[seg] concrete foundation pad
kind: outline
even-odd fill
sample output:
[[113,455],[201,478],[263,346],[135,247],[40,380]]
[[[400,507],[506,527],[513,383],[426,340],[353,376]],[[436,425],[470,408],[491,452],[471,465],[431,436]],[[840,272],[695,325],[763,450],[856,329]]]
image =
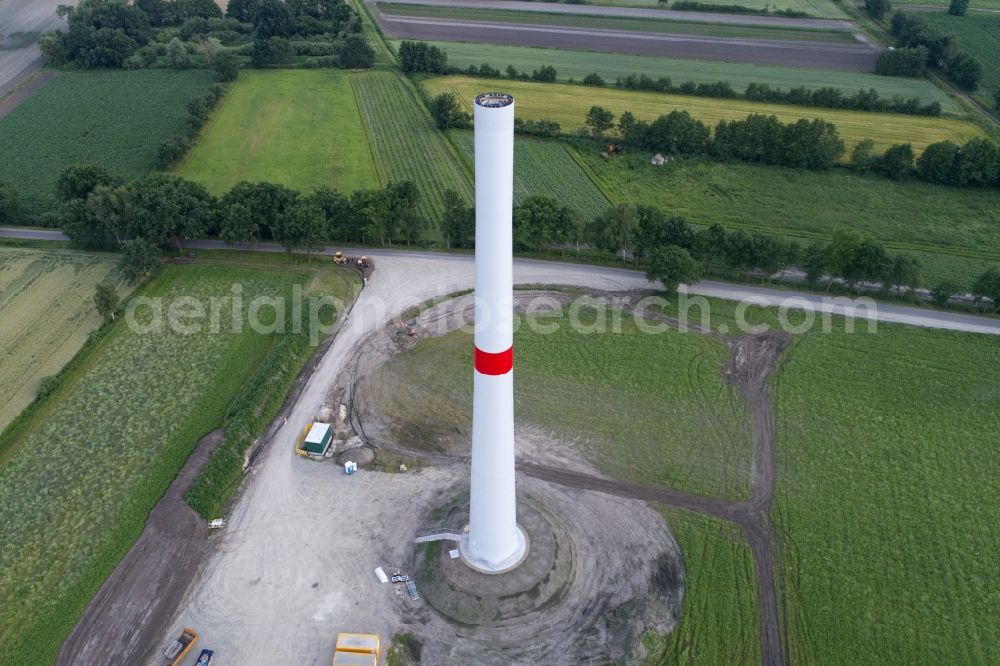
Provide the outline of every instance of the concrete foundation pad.
[[[572,582],[573,570],[573,550],[570,537],[564,525],[540,504],[521,497],[518,504],[518,522],[525,541],[525,550],[511,558],[512,565],[501,571],[484,571],[468,560],[463,549],[461,559],[451,559],[446,552],[452,545],[447,542],[424,544],[416,550],[414,568],[418,584],[427,603],[445,618],[460,625],[501,627],[508,621],[524,622],[525,617],[559,602]],[[464,504],[452,510],[449,522],[460,520],[467,515],[468,507]]]

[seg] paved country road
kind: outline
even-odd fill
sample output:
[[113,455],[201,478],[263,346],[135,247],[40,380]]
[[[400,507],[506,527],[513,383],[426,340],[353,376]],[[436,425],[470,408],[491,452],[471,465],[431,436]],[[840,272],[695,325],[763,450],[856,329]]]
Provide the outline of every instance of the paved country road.
[[666,57],[689,58],[824,69],[859,71],[873,71],[879,49],[869,43],[845,44],[664,34],[549,26],[460,21],[415,17],[391,16],[374,10],[374,15],[382,30],[390,37],[410,39],[477,42],[489,44],[542,47]]
[[0,99],[14,89],[19,82],[39,69],[43,63],[43,57],[37,45],[37,38],[45,32],[65,27],[65,22],[56,15],[56,10],[59,5],[76,5],[76,0],[1,0],[0,5],[0,33],[5,37],[0,43]]
[[492,9],[597,16],[645,18],[664,20],[763,26],[778,26],[849,31],[856,31],[857,27],[849,20],[806,18],[790,18],[778,16],[762,16],[690,11],[678,11],[646,8],[542,3],[520,0],[385,0],[389,3],[397,4],[456,7],[471,9]]
[[[753,305],[784,307],[791,309],[813,308],[815,312],[846,315],[883,322],[976,333],[1000,335],[1000,319],[879,302],[874,310],[850,307],[841,300],[813,293],[703,280],[688,288],[690,294],[735,301],[751,301]],[[527,259],[515,259],[516,279],[527,278],[535,271],[544,269],[546,278],[555,284],[563,277],[567,284],[578,284],[598,288],[638,289],[652,287],[641,272],[625,269]],[[412,266],[417,275],[445,270],[471,271],[474,257],[466,255],[400,250],[368,249],[352,249],[351,253],[362,254],[377,259],[379,266],[387,268],[396,264]],[[67,241],[67,237],[59,230],[6,227],[0,227],[0,238],[13,238],[58,241]],[[233,249],[219,240],[193,240],[183,244],[188,249]],[[282,252],[282,247],[272,243],[260,243],[256,249],[261,251]],[[325,248],[323,254],[332,254],[336,249]],[[406,302],[400,309],[414,305]]]

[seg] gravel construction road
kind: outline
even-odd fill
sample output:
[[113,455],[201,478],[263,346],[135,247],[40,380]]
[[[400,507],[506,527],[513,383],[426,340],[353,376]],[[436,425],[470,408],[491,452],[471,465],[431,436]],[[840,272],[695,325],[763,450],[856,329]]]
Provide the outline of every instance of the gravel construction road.
[[688,11],[678,11],[629,7],[562,4],[558,3],[542,3],[519,0],[385,0],[394,4],[422,5],[479,9],[493,9],[598,16],[616,16],[664,20],[763,26],[784,26],[796,28],[809,28],[833,30],[856,31],[857,27],[851,21],[830,19],[790,18],[775,16],[761,16]]
[[475,42],[491,44],[541,47],[681,58],[689,58],[824,69],[860,71],[873,71],[879,49],[869,43],[847,44],[712,37],[545,26],[444,20],[431,18],[393,16],[374,11],[374,15],[382,30],[391,38]]
[[65,27],[65,22],[56,15],[56,10],[59,5],[76,5],[75,0],[4,0],[0,5],[0,33],[5,37],[0,43],[0,99],[6,95],[17,86],[19,82],[39,69],[43,63],[43,57],[37,45],[37,38],[45,32]]

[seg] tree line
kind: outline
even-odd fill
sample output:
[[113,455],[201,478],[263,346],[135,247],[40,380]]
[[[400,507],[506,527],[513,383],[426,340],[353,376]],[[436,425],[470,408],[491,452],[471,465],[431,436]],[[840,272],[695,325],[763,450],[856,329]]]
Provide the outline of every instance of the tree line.
[[[165,252],[182,249],[182,240],[215,235],[228,244],[252,247],[263,241],[277,242],[289,250],[318,250],[331,241],[390,246],[395,242],[414,243],[431,223],[417,212],[420,196],[412,181],[393,182],[384,188],[343,193],[323,187],[305,195],[280,184],[240,182],[220,197],[212,196],[203,186],[172,174],[155,174],[127,184],[98,166],[73,166],[62,172],[55,193],[61,204],[55,219],[74,244],[80,248],[120,251],[119,268],[126,279],[136,281],[156,271]],[[652,279],[661,280],[668,289],[710,273],[730,277],[752,274],[768,277],[792,265],[803,268],[806,280],[814,286],[825,277],[828,291],[838,277],[854,290],[863,282],[881,282],[883,291],[912,297],[912,291],[893,287],[917,288],[923,283],[919,260],[905,252],[889,252],[882,243],[851,230],[837,230],[829,241],[814,241],[805,247],[796,240],[721,226],[696,227],[655,207],[627,203],[614,206],[589,219],[578,210],[549,197],[534,195],[523,198],[513,210],[514,245],[517,251],[567,252],[595,248],[647,269]],[[475,210],[458,192],[444,192],[444,209],[439,229],[447,248],[475,247]],[[977,278],[972,293],[1000,304],[1000,268],[990,268]],[[960,288],[945,281],[932,289],[932,297],[943,304]]]
[[684,155],[706,155],[723,160],[735,160],[812,169],[823,169],[832,166],[844,152],[844,145],[834,125],[821,119],[809,120],[803,119],[790,123],[783,123],[774,116],[751,114],[745,120],[719,121],[713,134],[706,124],[694,118],[686,111],[673,111],[650,122],[636,120],[631,111],[622,113],[616,126],[612,112],[595,105],[587,114],[585,124],[594,138],[601,138],[614,127],[623,144],[628,148]]
[[[924,104],[916,97],[906,99],[898,96],[888,99],[882,98],[876,89],[861,89],[848,96],[838,88],[828,87],[812,89],[800,86],[784,90],[759,83],[749,83],[743,93],[734,90],[728,82],[704,83],[685,82],[675,86],[669,77],[661,77],[655,80],[647,75],[630,75],[616,79],[615,86],[622,89],[650,91],[708,97],[727,98],[825,108],[900,113],[914,115],[941,116],[941,108],[938,102]],[[605,85],[598,74],[589,74],[582,82],[587,85]]]
[[[679,284],[697,281],[704,273],[728,277],[751,274],[769,276],[794,265],[802,268],[806,280],[813,288],[823,281],[828,292],[839,279],[853,291],[865,283],[880,283],[882,292],[914,300],[913,290],[924,284],[920,261],[907,252],[890,252],[882,243],[852,230],[837,230],[829,241],[816,240],[805,246],[796,241],[741,229],[729,230],[717,223],[707,227],[695,227],[679,216],[670,216],[656,207],[626,203],[613,206],[588,221],[581,212],[546,196],[536,195],[525,197],[513,210],[515,250],[524,251],[550,251],[554,248],[566,249],[592,247],[609,252],[619,260],[645,267],[650,279],[659,280],[669,292]],[[448,247],[474,247],[475,211],[455,191],[448,191],[441,230]],[[985,270],[975,281],[972,292],[978,298],[989,298],[1000,308],[1000,267]],[[933,285],[930,297],[942,306],[961,288],[946,281]]]
[[859,142],[851,152],[850,167],[858,173],[873,172],[897,180],[913,177],[932,183],[956,187],[1000,187],[1000,149],[991,141],[981,138],[973,138],[961,146],[951,141],[938,142],[927,146],[918,159],[910,144],[897,144],[888,148],[880,155],[874,152],[874,142],[869,139]]
[[380,190],[359,190],[347,195],[325,187],[304,195],[280,184],[239,182],[219,198],[210,194],[202,185],[172,174],[156,173],[136,182],[124,182],[98,166],[73,166],[64,171],[57,182],[56,195],[60,203],[55,219],[74,244],[80,248],[121,251],[119,267],[127,280],[138,280],[155,270],[163,253],[175,248],[179,251],[183,239],[217,235],[226,243],[253,246],[262,241],[275,241],[289,250],[317,250],[328,240],[389,245],[396,241],[412,243],[429,224],[417,211],[420,195],[412,181],[394,182]]
[[225,18],[214,0],[81,0],[77,6],[60,6],[58,13],[67,18],[68,30],[46,33],[38,43],[49,62],[58,65],[72,64],[82,68],[136,68],[162,66],[183,69],[205,61],[211,67],[220,58],[230,70],[238,67],[240,57],[248,57],[256,67],[287,64],[294,55],[307,55],[305,66],[370,67],[374,60],[374,52],[363,37],[360,17],[344,0],[232,0],[228,5]]

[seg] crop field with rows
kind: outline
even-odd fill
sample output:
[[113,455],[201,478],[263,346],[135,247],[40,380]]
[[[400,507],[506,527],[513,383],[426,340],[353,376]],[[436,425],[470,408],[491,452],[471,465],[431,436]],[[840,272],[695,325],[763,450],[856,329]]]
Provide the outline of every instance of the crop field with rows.
[[415,183],[421,194],[420,211],[434,222],[438,222],[443,211],[443,193],[451,188],[472,201],[472,185],[470,176],[444,135],[437,130],[428,112],[400,76],[392,72],[378,71],[353,75],[352,81],[367,133],[379,178],[383,186],[392,181],[408,180]]
[[[960,109],[947,93],[928,81],[848,71],[820,70],[757,64],[699,60],[529,47],[439,41],[431,43],[446,51],[449,65],[463,68],[485,62],[503,71],[509,64],[521,71],[531,72],[544,64],[556,68],[560,82],[571,78],[578,82],[591,73],[596,73],[605,79],[607,85],[612,86],[617,78],[644,74],[654,79],[667,76],[676,85],[691,81],[697,83],[727,82],[740,93],[751,83],[762,83],[785,90],[798,87],[813,89],[830,86],[850,95],[861,89],[876,89],[881,97],[888,98],[898,95],[905,98],[918,97],[924,104],[937,101],[945,112],[956,112]],[[394,46],[398,49],[400,41],[395,41]]]
[[752,553],[739,529],[717,519],[679,509],[661,507],[661,512],[681,550],[685,568],[685,594],[678,624],[668,636],[645,635],[644,641],[647,651],[646,666],[660,666],[664,664],[686,664],[692,666],[714,666],[718,664],[737,666],[757,666],[761,658],[757,625],[756,592]]
[[715,37],[853,44],[858,42],[850,31],[779,25],[747,25],[672,20],[671,12],[664,11],[661,18],[602,16],[536,11],[523,11],[474,7],[454,7],[390,3],[378,3],[379,10],[387,15],[428,17],[442,19],[525,25],[535,25],[602,30],[617,30],[641,33],[664,33],[678,35],[693,35]]
[[[51,663],[60,644],[91,596],[138,535],[149,513],[201,436],[221,424],[231,401],[281,334],[254,331],[248,323],[236,332],[231,325],[232,305],[222,307],[215,332],[204,317],[193,334],[156,326],[153,308],[144,304],[135,310],[136,328],[122,316],[96,345],[87,348],[28,425],[8,430],[0,442],[0,523],[5,527],[0,546],[0,663]],[[233,264],[170,266],[140,294],[168,307],[180,297],[193,297],[208,313],[213,296],[231,304],[233,285],[241,285],[244,319],[254,297],[288,295],[294,283],[306,284],[314,278],[300,266],[255,265],[243,267]],[[274,309],[264,306],[258,319],[264,327],[274,320]]]
[[240,181],[266,181],[278,183],[306,192],[324,185],[348,193],[356,189],[378,187],[378,181],[365,130],[358,111],[348,74],[337,70],[321,69],[244,71],[206,129],[200,142],[192,151],[180,172],[183,176],[202,183],[213,193],[221,194]]
[[[607,199],[584,172],[560,142],[517,136],[515,140],[514,181],[515,204],[528,195],[542,195],[556,199],[562,204],[577,209],[589,217],[598,215],[611,205]],[[453,140],[467,156],[470,169],[474,164],[474,138],[470,132],[456,132],[451,135]]]
[[54,185],[65,167],[77,164],[98,164],[120,177],[131,180],[142,177],[155,167],[158,148],[167,139],[182,133],[188,116],[187,106],[190,100],[204,96],[215,75],[205,70],[177,71],[157,69],[131,71],[90,71],[64,72],[49,81],[0,122],[0,179],[13,185],[31,211],[39,212],[54,205]]
[[35,398],[42,378],[57,373],[82,346],[89,332],[102,323],[92,300],[97,283],[107,280],[114,282],[115,259],[113,255],[91,254],[58,250],[37,250],[0,247],[0,359],[0,431]]
[[525,119],[541,119],[559,122],[564,133],[573,133],[583,127],[587,112],[594,105],[603,106],[617,115],[630,110],[638,120],[651,120],[675,110],[685,110],[712,128],[721,120],[744,119],[748,114],[757,113],[777,116],[782,122],[793,122],[802,119],[822,118],[835,124],[845,144],[847,157],[855,143],[867,138],[874,140],[877,148],[883,150],[896,143],[911,143],[918,155],[928,144],[948,139],[959,143],[984,134],[976,125],[955,119],[869,112],[823,109],[797,106],[624,90],[564,84],[550,84],[506,80],[500,81],[459,76],[431,78],[422,83],[431,96],[447,91],[455,94],[469,111],[476,93],[484,89],[497,88],[514,95],[517,101],[519,116]]
[[781,542],[787,609],[788,661],[797,664],[983,664],[995,662],[1000,649],[995,613],[1000,604],[997,574],[1000,564],[995,540],[1000,532],[997,437],[1000,426],[1000,378],[1000,338],[880,324],[877,334],[814,333],[797,341],[774,382],[777,486],[773,514]]
[[[581,335],[570,324],[573,313],[566,308],[561,319],[552,320],[560,327],[550,335],[523,325],[514,336],[518,354],[518,374],[515,386],[515,408],[520,423],[540,427],[579,448],[580,453],[610,476],[630,482],[656,484],[710,496],[741,498],[748,496],[751,449],[748,412],[742,399],[720,378],[720,366],[729,353],[722,343],[695,333],[670,330],[657,334],[642,333],[629,315],[622,316],[620,333]],[[435,446],[463,432],[455,446],[466,450],[471,423],[471,388],[472,346],[467,333],[455,332],[442,337],[421,340],[412,351],[394,358],[361,384],[361,404],[375,404],[396,424],[397,434],[415,445]],[[575,313],[587,326],[599,326],[590,307]]]

